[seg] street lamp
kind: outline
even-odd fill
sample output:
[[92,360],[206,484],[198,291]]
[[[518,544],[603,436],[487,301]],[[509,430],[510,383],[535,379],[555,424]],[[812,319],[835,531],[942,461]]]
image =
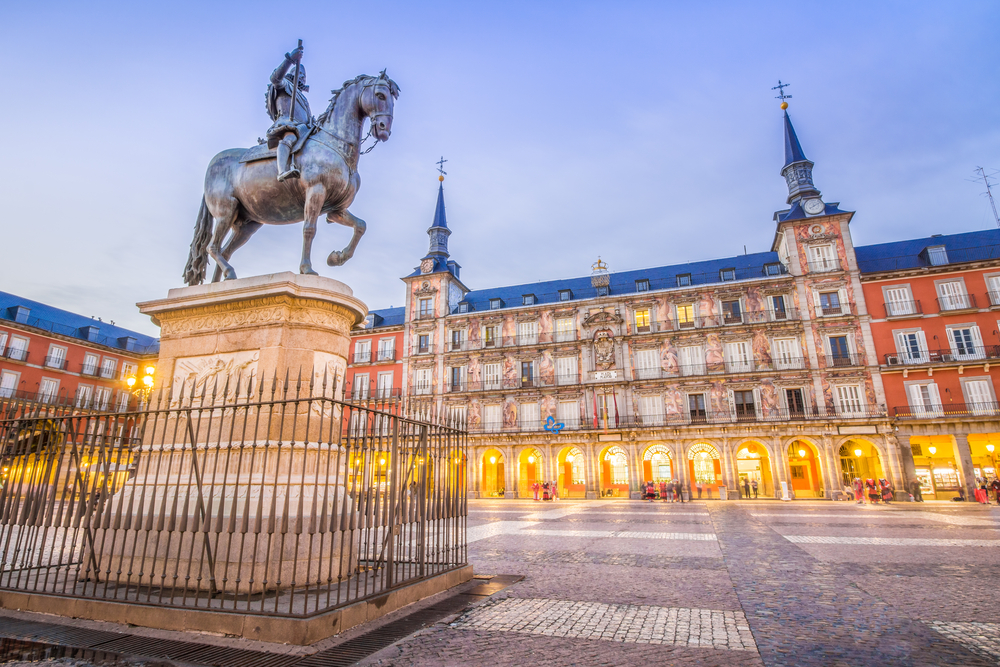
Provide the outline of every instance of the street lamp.
[[986,444],[986,448],[990,456],[993,469],[993,474],[995,478],[997,477],[996,464],[994,453],[995,446],[991,443]]
[[125,382],[130,392],[138,398],[142,402],[148,402],[153,390],[154,382],[155,368],[152,364],[145,366],[144,373],[140,378],[137,370],[127,377]]
[[800,459],[804,459],[807,452],[803,449],[799,449],[798,451],[798,455]]

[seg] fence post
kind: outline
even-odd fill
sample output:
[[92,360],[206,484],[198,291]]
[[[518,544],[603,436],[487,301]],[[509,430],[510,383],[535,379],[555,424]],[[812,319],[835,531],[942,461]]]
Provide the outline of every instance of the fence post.
[[418,571],[420,577],[424,577],[426,568],[426,542],[427,520],[427,473],[428,463],[427,459],[429,435],[427,425],[422,425],[418,449],[418,460],[422,460],[421,467],[421,481],[419,485],[419,497],[418,506],[420,514],[420,519],[418,529]]

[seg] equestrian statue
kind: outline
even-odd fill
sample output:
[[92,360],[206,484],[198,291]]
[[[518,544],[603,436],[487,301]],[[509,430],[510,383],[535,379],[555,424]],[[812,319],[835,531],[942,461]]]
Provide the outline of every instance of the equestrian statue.
[[302,52],[301,40],[272,74],[266,96],[266,107],[273,124],[258,146],[248,149],[239,148],[222,151],[211,160],[206,174],[204,192],[184,276],[187,286],[205,282],[209,256],[216,262],[213,282],[237,278],[229,259],[263,224],[285,225],[304,221],[300,273],[313,275],[311,249],[319,216],[325,214],[328,223],[337,223],[354,229],[352,238],[343,250],[330,252],[326,263],[338,267],[352,257],[367,224],[348,211],[361,185],[358,170],[364,120],[369,119],[369,135],[375,137],[375,143],[387,141],[391,134],[394,104],[400,89],[383,71],[377,76],[359,75],[334,92],[328,108],[317,118],[312,118],[306,96],[305,72],[301,62]]

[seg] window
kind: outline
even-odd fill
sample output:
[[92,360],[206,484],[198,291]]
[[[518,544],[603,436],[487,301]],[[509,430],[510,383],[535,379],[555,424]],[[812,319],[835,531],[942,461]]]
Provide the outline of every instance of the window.
[[635,281],[636,292],[644,292],[649,291],[649,287],[650,287],[648,279],[640,279]]
[[460,350],[464,349],[465,330],[451,330],[451,350]]
[[28,339],[18,336],[11,336],[10,344],[7,351],[7,357],[12,360],[19,361],[26,361],[28,354]]
[[537,328],[537,322],[518,322],[518,345],[533,345],[538,343]]
[[659,395],[651,396],[639,396],[639,405],[640,413],[643,425],[662,425],[664,421],[664,406],[662,397]]
[[736,273],[735,268],[727,268],[720,271],[720,279],[723,281],[736,281]]
[[489,390],[497,390],[501,388],[501,364],[497,363],[488,363],[483,366],[484,389]]
[[572,298],[572,291],[567,289],[565,290],[559,290],[559,295],[560,301],[570,301]]
[[371,340],[363,340],[361,341],[357,341],[355,347],[355,352],[354,363],[366,363],[370,361],[371,357]]
[[117,359],[105,357],[101,367],[100,374],[102,378],[111,378],[114,376],[114,372],[117,365]]
[[8,337],[8,333],[0,330],[0,355],[4,355],[3,354],[5,350]]
[[0,397],[7,398],[13,396],[18,385],[19,374],[8,371],[2,371],[0,374]]
[[483,412],[483,427],[485,431],[492,432],[496,432],[500,431],[502,424],[501,405],[485,405]]
[[842,311],[839,291],[823,292],[819,294],[819,300],[821,312],[820,315],[837,315],[842,313]]
[[915,383],[907,385],[907,392],[911,409],[914,415],[925,416],[934,416],[941,413],[941,402],[936,383],[931,382],[929,383]]
[[991,387],[991,383],[989,379],[968,379],[963,384],[963,388],[968,411],[977,415],[989,415],[996,413],[996,405]]
[[116,403],[116,411],[121,412],[127,411],[129,406],[130,394],[127,392],[122,391],[118,395]]
[[378,361],[391,361],[395,359],[394,348],[395,338],[385,338],[379,340],[378,349]]
[[[988,294],[990,305],[996,306],[1000,304],[1000,276],[989,276],[987,279]],[[0,349],[2,349],[2,341],[0,341]]]
[[97,374],[99,360],[98,356],[90,353],[86,353],[82,369],[82,374],[84,375],[93,376]]
[[741,390],[733,392],[734,411],[738,419],[756,419],[755,403],[754,398],[754,392],[751,390]]
[[705,375],[705,360],[703,350],[701,346],[688,346],[679,348],[679,354],[681,370],[681,374],[685,376],[700,375]]
[[420,395],[430,394],[432,391],[432,369],[426,368],[428,369],[417,369],[415,373],[415,394]]
[[964,283],[960,281],[950,281],[946,282],[938,283],[937,287],[939,296],[939,303],[941,311],[967,309],[973,306],[970,295],[965,292]]
[[433,298],[421,298],[419,301],[419,318],[422,319],[433,317]]
[[139,367],[137,363],[127,362],[123,361],[119,376],[119,379],[125,380],[129,377],[137,377]]
[[922,331],[918,330],[917,331],[895,332],[896,345],[899,356],[899,360],[904,364],[914,364],[927,363],[929,359],[925,337],[925,335]]
[[59,386],[59,382],[56,380],[48,378],[43,378],[39,385],[38,396],[38,400],[44,402],[51,402],[56,398]]
[[679,287],[692,286],[691,274],[680,274],[676,276],[676,286]]
[[555,361],[556,363],[556,382],[560,385],[567,385],[576,384],[578,380],[577,375],[577,358],[575,357],[557,357]]
[[634,312],[636,331],[639,333],[650,332],[650,313],[649,309],[641,309]]
[[968,326],[948,328],[947,331],[952,352],[958,360],[965,360],[980,359],[985,358],[985,351],[978,326]]
[[377,381],[377,397],[381,399],[386,399],[392,397],[393,383],[393,372],[382,372],[378,374]]
[[636,379],[654,379],[659,377],[660,366],[659,349],[644,349],[635,351]]
[[534,294],[528,294],[526,295],[522,295],[522,306],[536,305],[536,298]]
[[822,272],[836,270],[838,267],[838,263],[835,258],[834,250],[832,245],[817,245],[809,247],[808,257],[809,269],[816,272]]
[[831,363],[832,366],[848,366],[853,365],[848,344],[848,340],[845,334],[840,336],[832,336],[828,338],[830,347]]
[[785,389],[785,397],[786,403],[790,416],[803,416],[805,413],[805,407],[802,389]]
[[499,309],[503,307],[503,303],[501,299],[497,298],[493,299],[490,299],[489,303],[490,305],[490,309],[493,310]]
[[624,485],[628,484],[628,458],[626,453],[621,447],[613,446],[605,455],[605,460],[609,465],[612,485]]
[[596,287],[597,295],[598,297],[608,296],[609,292],[609,287],[606,285],[600,285]]
[[835,399],[837,413],[841,416],[864,416],[864,403],[861,399],[860,388],[856,385],[843,385],[836,386],[834,395]]
[[352,398],[355,400],[363,400],[369,398],[369,375],[365,373],[363,374],[356,374],[353,379],[352,390]]
[[782,264],[778,263],[770,263],[764,265],[764,269],[765,275],[770,276],[777,276],[782,274]]
[[524,403],[520,404],[519,417],[519,423],[521,430],[533,431],[541,428],[539,404],[535,401],[530,403]]
[[418,336],[418,353],[425,353],[429,352],[429,334],[422,334]]
[[498,346],[498,327],[494,325],[484,327],[484,334],[483,339],[484,343],[484,347],[494,347]]
[[722,301],[722,308],[725,324],[733,324],[742,323],[742,316],[741,305],[739,300]]
[[794,338],[787,338],[773,340],[773,360],[777,370],[799,369],[803,366],[801,354],[801,350],[798,339]]
[[724,348],[726,369],[728,373],[744,373],[753,371],[753,356],[751,346],[748,341],[739,341],[735,342],[726,343]]
[[705,423],[707,416],[705,405],[705,394],[688,394],[689,410],[689,415],[692,423]]
[[947,263],[949,262],[945,246],[931,246],[926,248],[927,255],[929,263],[933,266],[949,264]]
[[451,367],[449,375],[450,383],[450,391],[454,392],[458,391],[462,391],[466,388],[464,386],[465,368],[463,367]]
[[681,304],[677,306],[677,320],[679,328],[692,328],[695,326],[694,311],[693,304]]
[[465,302],[460,302],[458,305],[458,312],[461,313],[468,313],[469,311],[469,303]]
[[575,428],[579,427],[579,418],[578,403],[575,401],[560,401],[557,405],[557,421],[564,424],[566,428]]
[[533,386],[533,361],[523,361],[521,364],[521,387],[529,387]]
[[906,285],[901,287],[890,287],[885,289],[885,307],[887,317],[903,316],[915,314],[915,305],[912,300],[909,289]]
[[783,320],[787,319],[787,314],[785,306],[785,299],[783,295],[771,296],[772,316],[774,320]]
[[555,320],[554,324],[555,332],[555,338],[556,342],[563,342],[575,340],[575,331],[572,318],[560,318]]
[[96,387],[94,391],[94,400],[93,409],[104,411],[106,411],[109,407],[112,390],[106,387]]
[[88,385],[78,385],[75,396],[74,405],[79,408],[89,408],[90,406],[93,392],[93,387]]
[[67,348],[61,346],[51,345],[50,346],[45,362],[45,366],[50,368],[63,369],[65,365]]

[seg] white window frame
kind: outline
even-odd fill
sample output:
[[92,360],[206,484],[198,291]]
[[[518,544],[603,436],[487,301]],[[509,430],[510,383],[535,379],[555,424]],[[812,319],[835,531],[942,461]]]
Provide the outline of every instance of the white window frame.
[[[55,399],[58,395],[60,383],[59,379],[42,377],[39,383],[38,393],[38,400],[44,402],[50,402]],[[46,391],[45,387],[49,387],[49,391]]]
[[[854,384],[848,384],[844,385],[834,385],[831,389],[834,399],[835,410],[838,416],[845,417],[853,417],[864,416],[866,407],[864,396],[865,395],[860,385]],[[851,396],[845,396],[845,394],[854,394]]]
[[[20,382],[20,372],[4,369],[0,371],[0,398],[9,398],[15,395]],[[4,386],[4,378],[14,378],[6,382],[7,386]]]
[[517,322],[517,345],[534,345],[538,343],[538,327],[536,321]]
[[500,390],[502,387],[502,364],[498,362],[489,363],[483,364],[483,381],[485,390]]
[[92,400],[94,388],[93,385],[79,384],[77,387],[74,398],[74,406],[80,408],[90,408]]
[[[934,381],[922,381],[904,382],[905,391],[912,415],[920,417],[939,417],[942,413],[942,404],[938,387]],[[923,394],[923,388],[927,389],[925,402]]]
[[7,340],[9,335],[7,331],[0,331],[0,356],[3,356],[6,349]]
[[664,407],[663,395],[655,394],[653,395],[639,395],[639,409],[643,425],[652,426],[663,425],[665,412]]
[[[964,398],[967,410],[973,414],[978,415],[991,415],[997,413],[997,406],[995,389],[991,376],[977,376],[973,377],[961,378],[961,384]],[[984,395],[976,396],[970,391],[969,386],[977,383],[982,383],[986,385],[986,390]]]
[[1000,274],[985,274],[984,278],[986,282],[988,292],[987,295],[991,306],[1000,306]]
[[[641,308],[637,308],[633,310],[633,320],[635,327],[636,333],[644,333],[652,331],[652,309],[648,307]],[[644,313],[645,324],[641,324],[641,317]]]
[[[911,287],[909,283],[882,286],[883,300],[887,317],[897,317],[917,315],[916,309]],[[902,296],[906,298],[892,298]]]
[[[703,345],[695,345],[691,346],[682,346],[678,348],[681,376],[697,376],[706,374],[706,367],[705,350]],[[694,359],[691,358],[694,354]]]
[[[804,366],[801,350],[801,341],[797,338],[776,338],[772,340],[772,359],[775,365],[776,370],[795,370],[802,369]],[[786,346],[788,350],[783,350]]]
[[[835,289],[819,289],[817,288],[813,290],[815,307],[817,316],[822,317],[827,316],[832,317],[849,314],[851,311],[850,304],[848,303],[846,290],[843,286]],[[828,313],[824,311],[821,301],[821,294],[831,293],[836,291],[838,295],[839,309],[835,312],[832,311]]]
[[[942,312],[947,312],[970,309],[972,307],[970,295],[963,277],[952,278],[935,281],[935,288],[938,298],[939,310]],[[960,292],[953,292],[949,289],[944,288],[948,285],[958,285]]]
[[824,272],[833,271],[838,269],[837,254],[832,243],[808,245],[807,256],[808,267],[810,272]]
[[125,379],[129,377],[130,371],[134,376],[138,376],[139,365],[138,363],[125,361],[123,360],[119,374],[119,379]]
[[16,361],[24,361],[27,359],[30,342],[30,338],[13,334],[11,334],[7,350],[8,352],[7,358]]
[[578,360],[576,356],[569,356],[565,357],[556,357],[555,361],[556,371],[556,381],[557,385],[572,385],[578,383]]
[[351,400],[364,400],[369,398],[370,392],[370,377],[369,373],[356,373],[352,379]]
[[94,390],[94,399],[93,408],[102,411],[106,411],[110,403],[112,392],[111,388],[100,386],[96,386]]
[[356,340],[355,347],[355,353],[353,363],[367,363],[371,361],[371,339]]
[[660,359],[658,347],[650,349],[642,349],[634,350],[635,372],[636,379],[658,379],[660,375]]
[[391,371],[386,371],[384,372],[379,372],[377,376],[377,397],[383,399],[391,397],[394,381],[394,373]]
[[569,317],[555,319],[554,324],[555,342],[566,342],[575,340],[575,331],[573,318]]
[[[899,362],[905,365],[912,364],[921,364],[928,363],[929,359],[929,352],[926,340],[926,336],[922,329],[918,329],[893,330],[893,336],[895,343]],[[915,354],[910,346],[910,336],[915,337],[918,349]]]
[[557,422],[564,424],[565,428],[570,429],[579,428],[579,405],[578,401],[559,401],[557,404]]
[[116,358],[104,356],[99,370],[100,378],[109,379],[114,377],[118,362]]
[[752,345],[750,341],[729,341],[724,344],[724,359],[727,373],[741,373],[752,372],[754,369]]
[[[971,323],[965,324],[950,324],[946,326],[946,334],[951,352],[956,360],[965,361],[984,359],[986,356],[982,338],[978,325]],[[956,331],[969,331],[971,340],[967,341],[963,339],[960,345]],[[960,353],[960,348],[965,351]]]
[[[49,347],[44,363],[45,368],[52,368],[61,370],[66,367],[68,350],[68,347],[52,343]],[[58,363],[50,363],[50,359],[54,358],[58,359]]]
[[502,428],[502,404],[488,404],[483,406],[483,430],[487,432],[500,432]]
[[433,372],[431,368],[417,368],[414,373],[414,395],[428,395],[432,393],[433,389]]
[[518,407],[518,422],[521,431],[536,431],[542,428],[540,416],[540,410],[538,401],[520,403]]
[[390,337],[386,338],[380,338],[378,344],[378,361],[390,361],[394,360],[395,352],[395,337]]
[[94,353],[86,352],[84,357],[84,361],[81,370],[83,375],[96,376],[99,374],[100,366],[100,356]]
[[418,319],[428,319],[434,317],[434,301],[433,297],[423,297],[418,299]]

